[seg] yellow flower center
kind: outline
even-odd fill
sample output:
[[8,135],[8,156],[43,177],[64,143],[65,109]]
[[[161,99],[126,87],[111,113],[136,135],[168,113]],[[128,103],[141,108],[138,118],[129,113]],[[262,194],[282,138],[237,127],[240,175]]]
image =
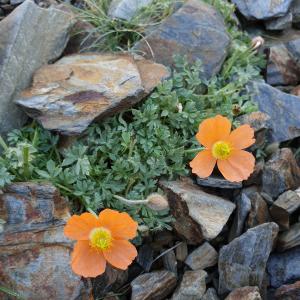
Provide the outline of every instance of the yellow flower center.
[[111,233],[108,229],[101,227],[97,227],[92,230],[89,237],[91,247],[92,247],[98,250],[106,250],[111,247],[112,242],[112,238]]
[[212,155],[217,159],[225,160],[226,159],[230,156],[232,148],[231,147],[229,143],[223,141],[219,141],[215,143],[212,148]]

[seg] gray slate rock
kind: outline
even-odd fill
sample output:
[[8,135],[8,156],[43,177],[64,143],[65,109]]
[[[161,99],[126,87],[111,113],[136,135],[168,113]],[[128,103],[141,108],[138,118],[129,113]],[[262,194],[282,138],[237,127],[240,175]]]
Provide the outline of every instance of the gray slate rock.
[[197,270],[199,271],[186,271],[183,276],[183,278],[178,288],[173,295],[171,299],[172,300],[199,300],[204,294],[206,290],[206,282],[205,280],[207,276],[206,272],[202,270]]
[[147,6],[153,2],[153,0],[113,0],[110,5],[108,12],[108,15],[113,18],[117,18],[127,20],[129,20],[136,14],[138,10],[146,6]]
[[245,286],[256,286],[261,287],[265,271],[267,260],[272,249],[273,243],[278,233],[278,226],[274,223],[265,223],[249,230],[245,233],[231,242],[227,245],[221,248],[219,255],[219,294],[223,294],[231,291],[237,288]]
[[246,219],[251,209],[251,201],[248,196],[244,193],[242,193],[240,198],[236,201],[237,208],[235,214],[233,223],[229,233],[229,239],[228,237],[229,242],[231,241],[242,234]]
[[226,57],[230,43],[230,38],[227,32],[222,16],[211,6],[199,0],[189,0],[175,13],[167,19],[155,30],[148,35],[135,46],[135,50],[141,51],[145,56],[165,65],[170,66],[174,65],[173,54],[186,55],[190,63],[194,63],[196,59],[201,59],[204,71],[204,77],[208,79],[219,72]]
[[300,247],[296,247],[283,253],[275,253],[271,255],[267,265],[267,270],[270,277],[270,285],[276,289],[284,284],[292,283],[300,279]]
[[219,300],[219,298],[215,289],[213,288],[209,288],[206,292],[204,296],[200,299],[203,300]]
[[300,169],[294,156],[293,152],[288,148],[283,148],[274,153],[269,161],[265,165],[263,170],[262,183],[262,191],[271,196],[274,200],[281,194],[286,191],[296,189],[300,186]]
[[267,20],[271,18],[280,17],[286,15],[288,11],[293,0],[250,0],[252,1],[246,0],[231,0],[237,7],[243,16],[249,20]]
[[291,6],[291,10],[293,17],[293,23],[297,23],[300,22],[300,0],[294,0]]
[[191,253],[188,256],[185,262],[192,270],[202,270],[206,268],[211,267],[217,264],[218,260],[218,254],[216,250],[207,242],[206,242],[196,249]]
[[5,134],[12,129],[17,128],[23,125],[26,119],[25,114],[12,102],[18,93],[30,84],[34,72],[43,65],[59,57],[64,49],[69,37],[68,33],[73,23],[71,14],[65,12],[54,7],[50,7],[46,9],[38,7],[33,0],[28,0],[19,6],[8,16],[0,23],[0,104],[0,134]]
[[211,177],[203,178],[197,177],[197,183],[199,186],[208,187],[218,188],[225,189],[238,189],[242,188],[242,182],[232,182],[228,181],[225,179],[220,177],[210,176]]
[[131,283],[132,293],[131,300],[161,300],[166,299],[167,296],[175,289],[177,280],[175,275],[171,272],[167,271],[158,271],[144,274],[143,274],[134,279]]
[[252,97],[253,101],[257,103],[260,110],[270,116],[271,130],[272,128],[271,138],[272,142],[281,142],[289,140],[300,136],[300,120],[299,116],[300,106],[300,102],[299,97],[288,94],[281,91],[261,81],[257,82],[253,82],[249,87],[248,85],[248,90],[252,93]]
[[293,17],[293,15],[290,11],[289,13],[281,17],[271,20],[269,20],[265,21],[265,25],[267,30],[273,30],[277,31],[278,30],[282,30],[287,29],[292,27]]

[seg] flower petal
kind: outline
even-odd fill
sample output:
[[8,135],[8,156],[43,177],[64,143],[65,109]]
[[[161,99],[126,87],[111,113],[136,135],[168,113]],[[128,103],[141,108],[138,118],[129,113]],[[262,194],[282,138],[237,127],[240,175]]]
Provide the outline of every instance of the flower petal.
[[117,211],[109,209],[104,209],[106,210],[101,211],[99,215],[100,226],[102,226],[110,230],[114,239],[132,239],[136,237],[137,233],[137,229],[138,225],[127,213],[123,212],[121,213]]
[[88,240],[89,238],[89,234],[92,229],[96,227],[99,227],[99,221],[97,217],[90,213],[84,213],[79,216],[78,215],[74,215],[68,220],[66,225],[64,229],[64,233],[68,238],[76,240]]
[[88,241],[78,241],[75,245],[72,255],[71,264],[72,270],[77,274],[84,277],[95,277],[104,273],[106,266],[106,262],[102,253],[91,248]]
[[255,143],[254,135],[254,131],[250,126],[246,124],[247,125],[243,125],[232,131],[229,137],[229,141],[235,149],[244,149],[249,147]]
[[226,160],[218,160],[217,163],[219,169],[223,176],[228,180],[234,182],[239,182],[245,180],[250,176],[254,169],[255,164],[255,160],[254,156],[250,153],[243,150],[233,150],[233,151],[230,157]]
[[200,144],[209,149],[212,147],[215,142],[228,139],[231,129],[231,123],[229,119],[220,115],[218,115],[215,117],[206,119],[200,124],[198,133],[197,133],[196,137]]
[[114,240],[111,248],[105,251],[103,251],[103,254],[106,260],[113,266],[119,269],[126,270],[128,267],[130,265],[137,255],[137,251],[135,247],[129,242],[126,240]]
[[192,168],[192,172],[202,178],[204,178],[210,176],[213,171],[214,168],[216,163],[216,159],[212,156],[212,154],[210,150],[202,150],[190,163],[190,167]]

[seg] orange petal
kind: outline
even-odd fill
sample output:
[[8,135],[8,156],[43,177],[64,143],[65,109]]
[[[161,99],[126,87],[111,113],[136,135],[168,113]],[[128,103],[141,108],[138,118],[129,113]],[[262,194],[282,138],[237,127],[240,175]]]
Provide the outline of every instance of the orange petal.
[[255,164],[255,160],[254,156],[250,153],[243,150],[234,150],[231,155],[227,160],[218,160],[217,163],[219,169],[223,176],[228,180],[234,182],[239,182],[245,180],[250,176],[254,169]]
[[137,251],[135,247],[129,242],[126,240],[114,240],[111,248],[105,251],[103,251],[103,254],[106,260],[113,266],[119,269],[126,270],[128,267],[130,265],[137,255]]
[[212,154],[210,150],[202,150],[190,163],[190,167],[192,168],[192,172],[202,178],[204,178],[210,176],[213,170],[216,163],[216,159],[212,156]]
[[64,229],[64,233],[68,238],[76,240],[88,240],[89,238],[89,234],[92,229],[96,227],[99,227],[99,221],[97,217],[90,213],[84,213],[79,216],[78,215],[74,215],[68,220],[66,225]]
[[100,251],[96,251],[92,248],[90,246],[88,241],[78,241],[75,245],[72,255],[71,264],[72,270],[77,274],[84,277],[95,277],[104,273],[106,266],[106,262],[103,255]]
[[196,136],[196,137],[200,144],[209,149],[212,147],[215,142],[222,140],[227,140],[229,136],[231,129],[231,124],[230,120],[220,115],[215,116],[217,117],[207,119],[202,122],[199,127],[199,131]]
[[137,229],[138,225],[127,213],[123,212],[121,213],[117,211],[109,209],[104,209],[106,210],[101,211],[99,215],[100,226],[102,226],[110,230],[114,239],[132,239],[136,237],[137,233]]
[[229,137],[229,141],[233,146],[236,149],[244,149],[249,147],[255,143],[254,135],[254,131],[250,126],[246,124],[239,127],[233,131],[231,133]]

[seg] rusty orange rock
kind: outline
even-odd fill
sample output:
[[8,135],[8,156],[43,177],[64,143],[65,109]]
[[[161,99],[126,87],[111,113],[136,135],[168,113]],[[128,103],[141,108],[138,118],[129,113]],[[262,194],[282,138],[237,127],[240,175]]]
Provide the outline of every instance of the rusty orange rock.
[[57,131],[66,135],[80,134],[95,120],[99,120],[128,108],[134,105],[151,92],[161,81],[169,76],[169,72],[165,66],[151,62],[140,57],[127,54],[120,54],[116,55],[108,54],[82,54],[80,55],[73,55],[64,57],[54,64],[45,66],[38,70],[34,77],[32,87],[22,92],[20,98],[15,102],[23,107],[29,116],[37,120],[47,129]]

